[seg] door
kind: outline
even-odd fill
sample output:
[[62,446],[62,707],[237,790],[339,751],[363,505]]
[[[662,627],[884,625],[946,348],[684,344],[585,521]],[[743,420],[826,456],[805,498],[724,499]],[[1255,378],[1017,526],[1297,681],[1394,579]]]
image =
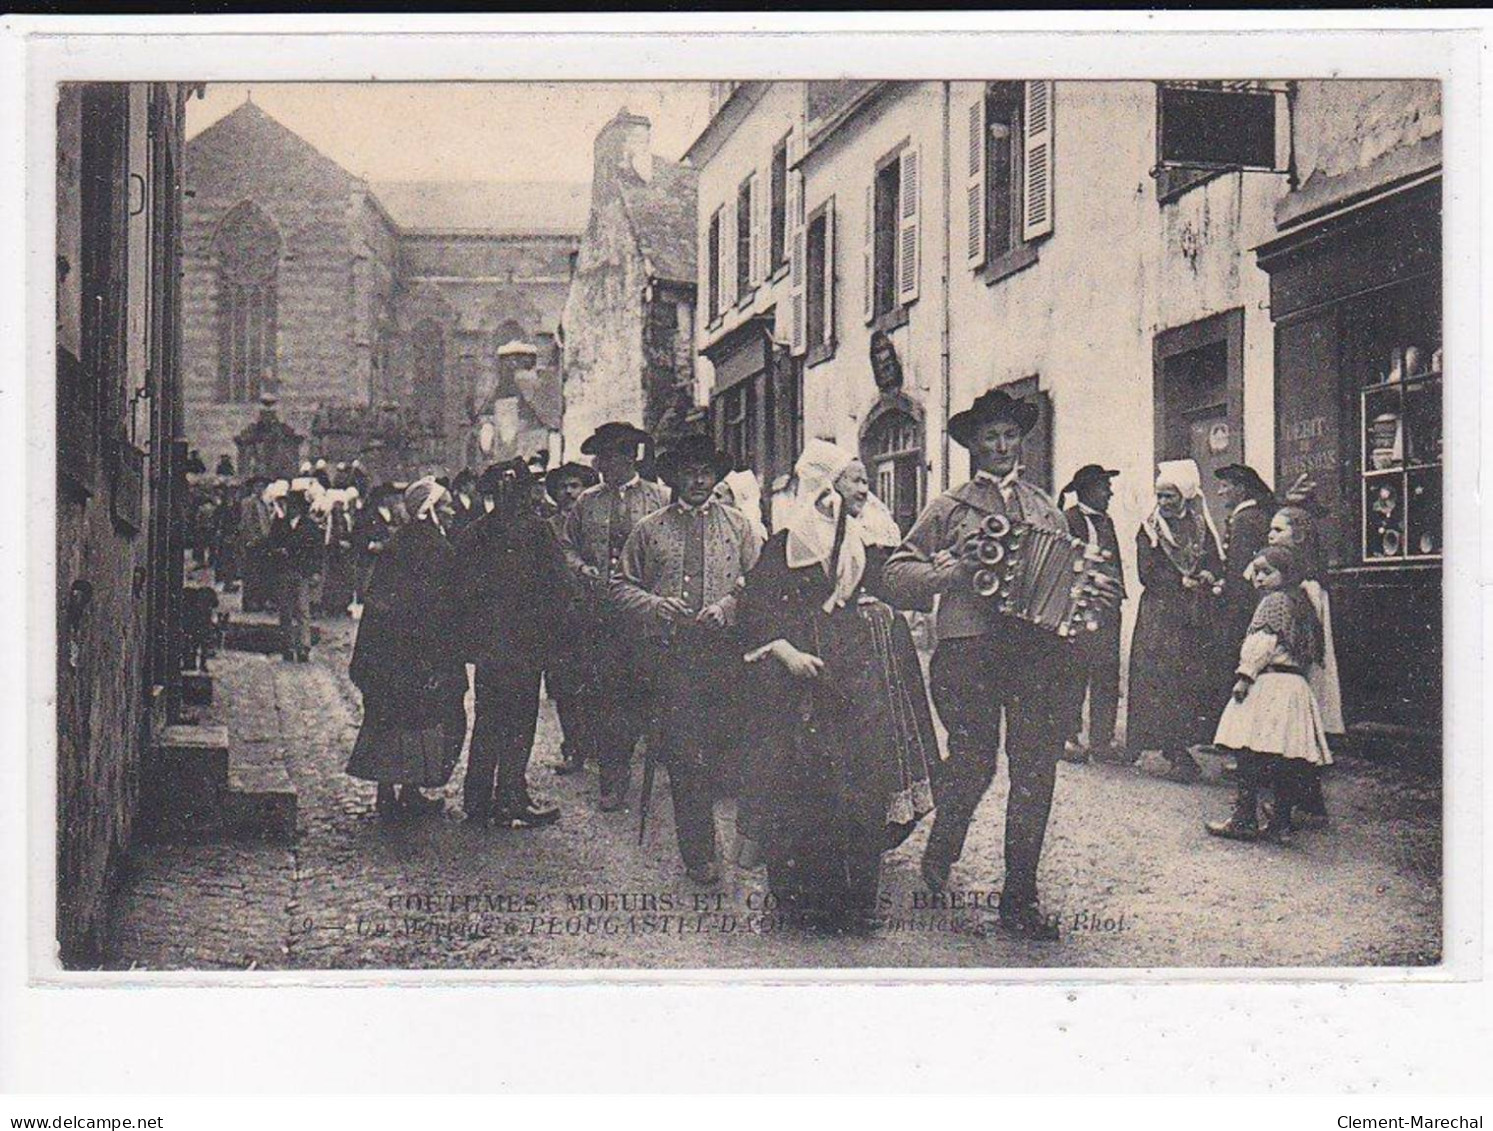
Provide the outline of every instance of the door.
[[1221,532],[1226,518],[1214,472],[1227,464],[1245,462],[1243,443],[1243,311],[1235,310],[1158,334],[1155,341],[1156,461],[1190,458],[1196,462],[1210,510]]

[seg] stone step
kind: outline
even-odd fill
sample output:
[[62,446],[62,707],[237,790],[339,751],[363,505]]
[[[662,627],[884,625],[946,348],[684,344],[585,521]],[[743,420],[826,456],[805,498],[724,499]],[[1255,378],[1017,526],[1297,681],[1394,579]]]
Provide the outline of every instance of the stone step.
[[178,725],[165,728],[154,748],[154,766],[142,810],[145,835],[155,841],[251,840],[287,845],[294,841],[298,796],[285,766],[284,749],[274,742],[258,741],[230,744],[227,726]]
[[142,805],[143,821],[147,836],[154,840],[207,839],[221,832],[223,825],[223,799],[228,788],[229,766],[228,728],[221,725],[175,725],[166,727],[155,742]]
[[283,845],[290,845],[295,839],[297,808],[297,792],[286,768],[283,748],[272,742],[247,742],[235,746],[231,753],[226,808],[228,831],[235,839],[256,840]]

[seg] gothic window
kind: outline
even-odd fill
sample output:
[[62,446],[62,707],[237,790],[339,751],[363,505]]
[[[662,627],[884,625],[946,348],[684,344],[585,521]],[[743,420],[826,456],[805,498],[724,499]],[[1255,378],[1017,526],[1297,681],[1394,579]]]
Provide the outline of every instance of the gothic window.
[[274,223],[254,202],[246,201],[235,207],[223,220],[213,244],[218,268],[218,325],[219,333],[218,400],[225,402],[255,401],[263,392],[272,391],[276,383],[277,279],[282,242]]
[[442,419],[444,414],[445,376],[445,351],[442,325],[432,319],[425,319],[415,326],[412,336],[413,376],[413,407],[422,418]]

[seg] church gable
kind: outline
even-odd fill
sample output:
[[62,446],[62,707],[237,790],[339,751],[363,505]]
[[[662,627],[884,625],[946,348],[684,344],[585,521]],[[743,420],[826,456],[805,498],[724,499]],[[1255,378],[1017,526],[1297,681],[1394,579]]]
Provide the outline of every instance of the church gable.
[[359,182],[353,175],[251,103],[247,102],[188,142],[186,149],[187,187],[201,199],[285,196],[300,200],[319,198],[345,198]]

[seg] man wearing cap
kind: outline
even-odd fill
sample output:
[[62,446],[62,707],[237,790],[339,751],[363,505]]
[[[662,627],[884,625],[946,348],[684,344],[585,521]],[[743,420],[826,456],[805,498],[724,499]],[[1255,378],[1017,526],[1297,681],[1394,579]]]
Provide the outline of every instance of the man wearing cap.
[[462,660],[475,664],[475,713],[462,801],[466,819],[476,825],[490,819],[505,827],[537,827],[558,821],[559,809],[535,802],[528,789],[527,774],[537,723],[543,655],[564,605],[568,579],[561,550],[550,528],[534,516],[529,505],[532,475],[521,458],[490,466],[477,481],[477,491],[494,502],[493,509],[472,523],[454,542],[454,562],[447,598],[448,636]]
[[608,812],[622,809],[628,791],[632,750],[643,730],[643,675],[634,662],[631,634],[610,603],[607,587],[611,577],[619,571],[623,547],[638,521],[669,504],[666,488],[639,477],[637,466],[641,447],[649,441],[648,434],[628,423],[614,421],[603,424],[581,445],[582,454],[592,456],[603,481],[580,495],[565,521],[564,552],[571,571],[586,590],[589,607],[586,646],[598,677],[581,701],[588,720],[583,729],[593,746],[585,757],[595,757],[601,769],[601,810]]
[[969,450],[972,479],[931,502],[884,567],[884,586],[889,600],[901,608],[931,610],[937,600],[937,644],[932,662],[930,688],[937,711],[948,728],[948,756],[935,776],[936,817],[920,867],[924,882],[935,892],[947,887],[950,870],[962,853],[969,823],[996,773],[1003,712],[1010,783],[1004,838],[1005,878],[999,906],[1001,929],[1030,938],[1056,940],[1057,925],[1039,909],[1037,871],[1052,801],[1058,755],[1062,747],[1071,683],[1071,661],[1062,638],[1000,612],[994,602],[973,591],[973,571],[958,550],[990,514],[1067,534],[1067,520],[1046,492],[1021,478],[1021,441],[1037,421],[1038,407],[995,388],[949,420],[949,437]]
[[[1130,763],[1126,752],[1115,750],[1113,742],[1117,714],[1120,682],[1120,617],[1118,607],[1103,609],[1098,632],[1083,632],[1073,643],[1075,673],[1073,731],[1070,741],[1065,745],[1064,759],[1082,763],[1090,757],[1113,764]],[[1084,541],[1091,557],[1108,555],[1102,568],[1117,582],[1121,602],[1126,597],[1117,534],[1107,510],[1113,495],[1112,479],[1121,473],[1090,463],[1079,469],[1059,494],[1059,502],[1071,494],[1076,501],[1064,511],[1071,535]],[[1089,743],[1087,751],[1078,745],[1078,731],[1085,694],[1089,700]]]
[[[561,758],[554,768],[556,775],[568,775],[583,769],[588,745],[584,730],[586,717],[579,704],[594,676],[593,666],[582,642],[585,630],[585,607],[579,587],[574,585],[545,658],[544,681],[547,695],[554,701],[562,732]],[[580,495],[599,480],[593,468],[574,462],[568,462],[548,471],[544,478],[545,491],[555,505],[555,512],[546,520],[558,543],[563,545],[565,521]]]
[[735,615],[740,585],[761,551],[746,516],[714,499],[714,487],[730,469],[729,461],[706,436],[687,436],[674,444],[657,460],[658,473],[676,494],[673,503],[638,522],[623,548],[620,570],[611,583],[613,600],[641,637],[645,665],[652,675],[648,738],[651,754],[668,768],[679,850],[690,880],[707,886],[718,882],[713,805],[724,768],[722,710],[740,663],[741,650],[735,639]]

